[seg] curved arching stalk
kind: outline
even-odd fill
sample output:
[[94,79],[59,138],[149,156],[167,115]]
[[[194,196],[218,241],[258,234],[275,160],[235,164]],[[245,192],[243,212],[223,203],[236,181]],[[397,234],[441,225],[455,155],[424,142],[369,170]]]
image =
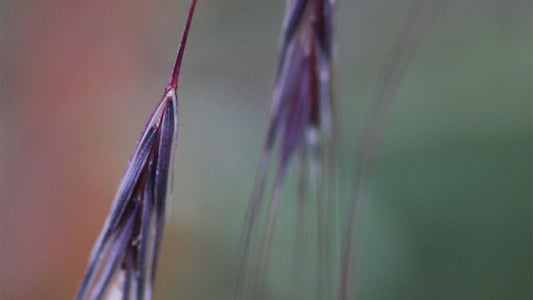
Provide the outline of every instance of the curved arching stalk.
[[355,260],[360,223],[363,217],[365,208],[368,201],[368,187],[380,142],[381,133],[385,123],[386,116],[402,77],[412,58],[425,30],[431,22],[434,12],[440,0],[419,0],[414,5],[406,23],[401,27],[384,67],[379,76],[366,118],[360,133],[355,162],[355,181],[352,187],[354,195],[350,201],[346,217],[344,221],[344,229],[342,233],[342,244],[340,257],[338,295],[339,300],[354,299],[354,276]]

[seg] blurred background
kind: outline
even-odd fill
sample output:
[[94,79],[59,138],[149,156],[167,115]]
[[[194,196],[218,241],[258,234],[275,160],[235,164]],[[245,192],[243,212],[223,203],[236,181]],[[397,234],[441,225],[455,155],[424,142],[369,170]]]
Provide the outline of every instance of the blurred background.
[[[467,1],[443,1],[401,83],[386,124],[361,233],[357,263],[357,299],[532,299],[532,36],[532,1]],[[190,1],[58,1],[1,1],[1,200],[0,299],[72,299],[83,274],[91,247],[104,222],[117,187],[135,143],[168,78]],[[180,128],[171,217],[167,224],[155,295],[156,299],[229,299],[241,227],[266,124],[284,5],[284,1],[198,1],[180,80]],[[398,27],[403,24],[412,1],[338,1],[336,20],[336,103],[341,131],[339,145],[341,201],[349,201],[357,137],[377,78]],[[293,188],[288,186],[277,227],[268,290],[273,299],[287,298],[291,249],[287,249],[294,210]]]

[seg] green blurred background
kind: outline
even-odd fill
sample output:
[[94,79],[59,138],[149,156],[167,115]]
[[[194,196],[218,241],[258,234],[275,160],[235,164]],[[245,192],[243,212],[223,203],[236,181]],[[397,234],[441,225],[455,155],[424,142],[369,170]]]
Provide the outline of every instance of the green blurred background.
[[[532,1],[473,1],[443,1],[400,86],[387,121],[362,228],[357,265],[357,299],[532,299],[532,37]],[[116,189],[137,138],[168,78],[189,1],[23,1],[5,0],[1,2],[1,288],[1,299],[71,299],[77,288],[91,248],[107,214]],[[278,41],[284,7],[284,1],[199,1],[185,55],[180,85],[180,129],[171,218],[166,229],[155,299],[222,299],[230,297],[240,230],[267,119]],[[339,1],[336,17],[336,102],[341,130],[339,152],[342,201],[348,201],[357,135],[377,78],[398,27],[402,24],[413,1],[345,1]],[[294,210],[293,187],[288,187],[278,222],[268,292],[275,299],[287,298],[292,220]]]

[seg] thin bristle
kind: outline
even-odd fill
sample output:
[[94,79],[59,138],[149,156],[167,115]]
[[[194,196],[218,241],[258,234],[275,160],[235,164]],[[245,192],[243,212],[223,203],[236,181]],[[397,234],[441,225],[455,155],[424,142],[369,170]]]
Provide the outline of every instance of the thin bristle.
[[306,214],[308,203],[306,192],[308,188],[306,180],[308,157],[306,149],[301,149],[299,155],[299,170],[297,188],[296,222],[294,255],[293,259],[294,263],[293,270],[291,293],[296,298],[302,298],[301,292],[301,288],[304,278],[306,239]]
[[389,58],[381,72],[377,83],[366,119],[361,130],[356,156],[355,167],[355,182],[353,186],[355,194],[350,203],[345,222],[345,228],[343,234],[343,242],[341,251],[338,293],[338,299],[342,300],[353,299],[353,283],[356,248],[355,244],[358,238],[359,227],[364,209],[368,200],[368,188],[369,180],[373,170],[380,141],[381,133],[384,126],[387,111],[391,104],[402,77],[424,32],[430,23],[434,12],[439,0],[422,0],[415,3],[406,23],[400,30],[396,40],[390,52]]
[[255,231],[257,219],[262,202],[266,178],[271,156],[271,149],[268,142],[268,134],[265,142],[266,146],[262,154],[256,174],[252,191],[252,194],[249,201],[244,223],[243,229],[241,234],[239,251],[240,255],[236,285],[235,296],[236,299],[242,299],[244,296],[244,286],[249,270],[251,259],[252,235]]
[[188,35],[192,20],[193,15],[197,0],[192,0],[188,14],[186,23],[184,28],[178,48],[177,54],[173,68],[173,70],[168,83],[167,88],[177,89],[178,81],[183,57],[187,41]]
[[268,270],[268,265],[270,250],[272,242],[273,233],[278,213],[281,197],[286,180],[286,169],[279,169],[275,177],[275,181],[271,192],[271,196],[269,200],[263,229],[256,259],[257,263],[254,274],[251,277],[252,289],[251,296],[256,299],[260,294],[264,285],[264,281]]

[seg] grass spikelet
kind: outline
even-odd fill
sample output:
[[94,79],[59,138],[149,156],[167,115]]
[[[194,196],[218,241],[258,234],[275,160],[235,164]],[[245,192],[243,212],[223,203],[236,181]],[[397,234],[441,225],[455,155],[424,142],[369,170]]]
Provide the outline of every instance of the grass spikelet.
[[[317,229],[312,231],[318,233],[319,273],[318,295],[327,299],[325,288],[329,283],[331,272],[327,268],[332,265],[328,260],[330,256],[333,205],[332,196],[327,187],[327,174],[334,169],[333,142],[333,112],[331,91],[333,7],[334,0],[296,0],[287,2],[286,13],[281,36],[279,59],[266,134],[241,237],[241,241],[236,294],[238,299],[254,297],[258,295],[268,268],[269,252],[279,207],[290,166],[297,156],[300,165],[296,222],[295,255],[296,284],[302,280],[302,275],[305,238],[309,225],[305,225],[306,215],[311,201],[315,201]],[[274,177],[270,192],[265,194],[269,169],[273,169]],[[272,156],[278,154],[274,167],[270,168]],[[259,221],[263,209],[266,210],[262,225]]]
[[102,230],[95,243],[90,256],[87,269],[76,296],[76,300],[89,299],[100,299],[106,295],[114,299],[151,299],[158,262],[165,220],[166,204],[169,200],[174,157],[177,143],[178,113],[177,87],[181,63],[196,2],[192,0],[190,9],[171,76],[162,97],[152,113],[137,143],[113,202],[111,210]]

